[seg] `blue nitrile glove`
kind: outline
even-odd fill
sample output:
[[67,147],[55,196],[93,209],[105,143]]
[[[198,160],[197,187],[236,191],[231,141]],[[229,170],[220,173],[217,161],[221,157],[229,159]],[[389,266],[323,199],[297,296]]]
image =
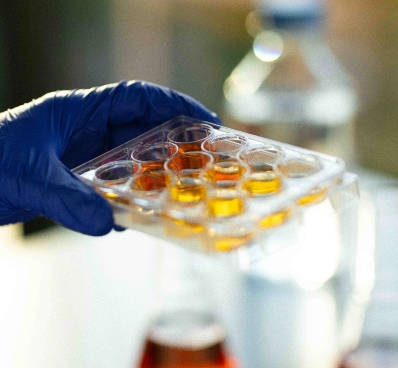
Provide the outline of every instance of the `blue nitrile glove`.
[[27,221],[38,215],[43,215],[73,230],[90,235],[102,235],[108,233],[114,225],[110,206],[104,198],[73,175],[69,170],[137,136],[178,115],[184,115],[219,124],[220,122],[216,115],[190,97],[160,86],[140,81],[125,81],[120,83],[84,90],[75,90],[54,92],[28,103],[0,114],[0,225]]

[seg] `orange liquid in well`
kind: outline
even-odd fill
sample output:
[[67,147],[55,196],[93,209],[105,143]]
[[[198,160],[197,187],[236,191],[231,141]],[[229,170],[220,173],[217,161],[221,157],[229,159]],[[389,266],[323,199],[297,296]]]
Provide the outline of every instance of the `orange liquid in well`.
[[178,146],[178,153],[193,151],[201,151],[201,143],[211,135],[212,131],[211,127],[207,126],[200,127],[196,126],[194,127],[177,128],[171,132],[168,137],[169,140],[174,143]]
[[144,173],[146,172],[150,172],[155,171],[164,170],[164,164],[166,160],[162,161],[154,161],[141,163],[142,169],[141,171]]
[[167,186],[169,182],[169,178],[164,171],[147,171],[143,173],[145,174],[138,177],[132,182],[130,186],[132,190],[141,191],[149,191],[163,189]]
[[178,147],[178,153],[183,153],[193,151],[201,151],[201,145],[202,141],[197,141],[199,142],[180,143],[177,143]]
[[208,164],[210,160],[210,157],[199,153],[194,153],[190,152],[185,154],[180,154],[172,158],[168,164],[171,171],[177,172],[185,170],[200,170]]
[[211,170],[209,170],[204,174],[206,179],[207,180],[212,183],[217,183],[225,181],[237,181],[241,179],[244,175],[246,173],[246,169],[237,162],[223,162],[219,164],[215,164]]

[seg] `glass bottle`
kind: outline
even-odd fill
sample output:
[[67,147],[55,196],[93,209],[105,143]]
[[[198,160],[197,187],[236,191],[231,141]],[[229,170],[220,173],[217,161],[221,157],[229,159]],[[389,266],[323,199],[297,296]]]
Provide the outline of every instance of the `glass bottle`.
[[[257,10],[248,16],[248,29],[254,36],[253,46],[227,78],[224,85],[224,124],[233,128],[287,143],[338,156],[349,162],[354,158],[354,122],[357,109],[357,95],[355,84],[326,42],[324,28],[325,8],[322,0],[263,0],[258,2]],[[257,27],[253,27],[253,19],[257,19]]]
[[194,253],[190,250],[168,244],[161,251],[160,269],[159,270],[158,299],[154,315],[147,332],[138,368],[238,368],[238,361],[230,352],[226,336],[226,329],[220,321],[221,319],[215,309],[217,303],[211,300],[211,291],[205,286],[209,276],[204,274],[200,262],[201,255]]
[[346,321],[347,329],[351,328],[351,339],[346,339],[349,343],[344,346],[344,352],[340,360],[338,368],[387,368],[398,367],[398,272],[397,268],[398,262],[398,249],[395,244],[398,237],[397,223],[398,219],[398,185],[395,183],[391,184],[374,187],[371,193],[373,198],[376,214],[376,224],[375,273],[374,288],[365,308],[356,308],[356,313],[352,313]]

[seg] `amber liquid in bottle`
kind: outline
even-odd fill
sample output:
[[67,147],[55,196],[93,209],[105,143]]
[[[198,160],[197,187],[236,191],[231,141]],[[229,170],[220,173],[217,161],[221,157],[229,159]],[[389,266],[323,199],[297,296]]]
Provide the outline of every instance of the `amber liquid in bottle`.
[[149,339],[146,342],[145,349],[140,368],[233,368],[237,367],[234,363],[234,358],[228,357],[224,351],[223,344],[220,342],[209,347],[198,349],[185,349],[181,347],[176,347],[163,345]]
[[221,326],[214,321],[210,315],[202,314],[196,314],[191,312],[183,313],[171,313],[162,317],[151,329],[145,342],[143,353],[138,368],[238,368],[237,362],[235,358],[229,355],[225,347],[225,336],[224,331]]

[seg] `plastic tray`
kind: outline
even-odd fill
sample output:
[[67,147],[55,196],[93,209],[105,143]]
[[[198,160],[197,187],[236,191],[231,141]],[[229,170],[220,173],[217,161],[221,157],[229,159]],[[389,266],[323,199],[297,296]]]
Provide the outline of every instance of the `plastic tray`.
[[[344,162],[338,158],[252,135],[240,131],[181,116],[167,122],[128,142],[72,170],[82,181],[93,187],[107,198],[112,205],[115,223],[123,227],[130,228],[197,250],[210,252],[231,251],[247,246],[258,246],[272,248],[273,241],[272,237],[279,237],[277,243],[284,243],[279,239],[282,233],[285,238],[293,239],[292,222],[300,227],[300,213],[307,207],[328,201],[331,212],[340,210],[357,196],[356,176],[346,172]],[[278,149],[281,154],[268,169],[277,175],[280,180],[278,192],[253,197],[243,195],[244,211],[238,215],[226,216],[213,216],[209,211],[205,199],[199,213],[191,213],[187,222],[168,215],[173,206],[167,187],[154,203],[154,208],[139,208],[140,201],[145,200],[136,196],[135,192],[130,190],[129,182],[110,186],[95,180],[94,173],[100,166],[122,161],[132,161],[132,152],[154,143],[167,141],[169,132],[178,127],[188,128],[201,123],[211,126],[213,138],[228,134],[243,135],[248,141],[250,148],[259,145],[269,145]],[[136,173],[131,173],[131,177],[137,176],[143,169],[139,166]],[[206,183],[206,191],[214,190],[213,186]],[[339,194],[349,192],[349,200]],[[241,194],[243,186],[238,184]],[[241,152],[237,157],[242,158]],[[250,163],[245,162],[250,168]]]

